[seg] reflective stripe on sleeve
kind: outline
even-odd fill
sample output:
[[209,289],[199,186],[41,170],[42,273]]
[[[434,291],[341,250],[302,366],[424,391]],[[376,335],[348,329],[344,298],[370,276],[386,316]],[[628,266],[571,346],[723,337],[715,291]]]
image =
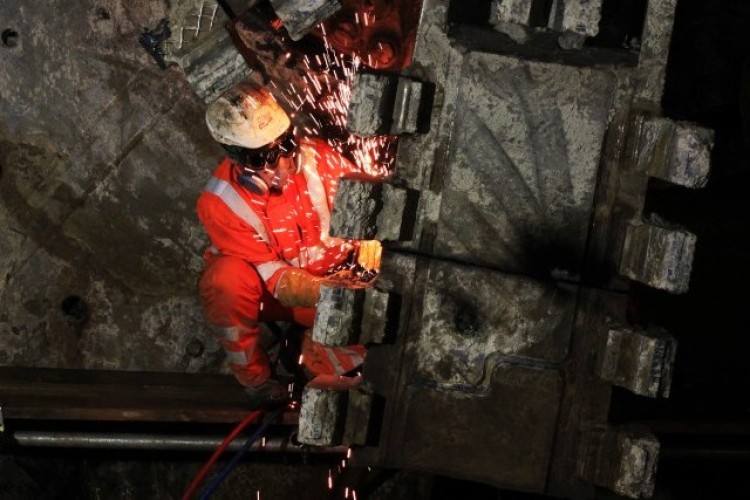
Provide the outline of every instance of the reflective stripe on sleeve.
[[308,186],[308,191],[313,207],[320,219],[321,231],[321,241],[325,241],[330,238],[329,234],[330,224],[330,215],[325,188],[315,166],[316,162],[313,154],[306,148],[302,150],[303,153],[302,170]]
[[215,177],[211,177],[205,187],[205,191],[209,192],[219,197],[232,212],[251,226],[267,245],[271,243],[265,227],[257,215],[243,199],[239,193],[232,187],[230,183]]
[[275,272],[282,268],[290,266],[289,264],[283,261],[271,261],[256,265],[256,269],[264,282],[267,282]]

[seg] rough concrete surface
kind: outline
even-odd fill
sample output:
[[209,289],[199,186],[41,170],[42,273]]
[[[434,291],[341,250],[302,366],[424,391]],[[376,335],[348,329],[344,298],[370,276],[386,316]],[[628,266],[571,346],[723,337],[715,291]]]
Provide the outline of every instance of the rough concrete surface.
[[532,5],[532,0],[493,0],[491,10],[490,24],[495,24],[499,22],[515,23],[520,24],[528,24]]
[[301,443],[322,446],[337,444],[340,440],[340,435],[343,430],[343,421],[341,410],[344,393],[306,387],[303,391],[298,438]]
[[647,13],[642,37],[643,43],[640,49],[639,66],[639,73],[635,96],[637,100],[641,100],[644,105],[650,105],[659,110],[664,89],[664,84],[666,72],[666,62],[668,57],[674,22],[675,11],[677,0],[653,0],[648,2]]
[[[0,46],[0,237],[0,333],[0,364],[48,367],[186,371],[219,370],[219,347],[204,331],[195,291],[205,238],[194,214],[194,202],[212,168],[222,156],[203,125],[203,103],[193,94],[179,69],[161,71],[136,40],[144,26],[154,26],[166,13],[167,2],[123,1],[50,2],[36,7],[20,1],[3,2],[0,11],[1,27],[18,33],[16,46]],[[60,306],[68,296],[79,296],[88,307],[85,318],[66,316]],[[186,345],[198,339],[205,347],[194,357],[186,353]]]

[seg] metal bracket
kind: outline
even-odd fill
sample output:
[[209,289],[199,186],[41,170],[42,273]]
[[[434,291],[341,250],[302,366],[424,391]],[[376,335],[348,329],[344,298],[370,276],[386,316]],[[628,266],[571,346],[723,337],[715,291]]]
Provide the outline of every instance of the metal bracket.
[[284,24],[292,40],[297,41],[302,38],[317,25],[328,18],[342,8],[342,6],[339,0],[270,0],[271,5],[277,15]]
[[614,325],[607,330],[607,344],[603,354],[599,372],[601,378],[641,396],[652,397],[668,397],[670,389],[677,342],[675,338],[660,328],[643,329]]
[[426,133],[429,129],[430,116],[434,99],[435,85],[428,82],[422,82],[396,74],[367,72],[363,72],[356,75],[353,85],[352,94],[347,123],[347,130],[362,136]]
[[660,449],[660,444],[654,435],[644,427],[631,426],[629,427],[613,428],[603,427],[586,430],[581,434],[581,447],[577,463],[578,475],[582,478],[631,498],[650,498],[654,491],[656,470]]
[[647,220],[634,220],[629,223],[626,232],[619,272],[629,278],[654,288],[677,294],[682,294],[688,291],[697,238],[696,235],[677,225],[668,223],[654,214]]
[[155,60],[162,71],[169,66],[165,60],[165,52],[163,44],[171,35],[171,30],[169,27],[169,21],[165,18],[158,23],[157,27],[153,29],[143,28],[144,30],[138,37],[138,41]]

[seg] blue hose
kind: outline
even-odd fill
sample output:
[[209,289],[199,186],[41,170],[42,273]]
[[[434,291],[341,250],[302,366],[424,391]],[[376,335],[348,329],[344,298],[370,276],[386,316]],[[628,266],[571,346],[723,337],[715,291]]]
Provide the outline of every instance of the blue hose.
[[269,415],[243,446],[234,456],[231,460],[212,482],[210,483],[201,495],[200,500],[208,500],[218,488],[223,481],[236,466],[244,455],[250,448],[253,443],[258,440],[269,425],[280,415],[284,408],[282,408]]

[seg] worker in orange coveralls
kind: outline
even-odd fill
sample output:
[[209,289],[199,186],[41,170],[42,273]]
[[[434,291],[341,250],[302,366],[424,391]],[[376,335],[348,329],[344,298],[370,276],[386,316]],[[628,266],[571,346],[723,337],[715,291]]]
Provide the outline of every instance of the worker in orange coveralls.
[[[321,284],[343,264],[355,258],[361,269],[378,270],[381,248],[378,241],[351,241],[330,237],[328,233],[333,200],[339,178],[357,170],[354,165],[321,140],[295,137],[290,119],[266,88],[250,82],[242,82],[223,94],[207,108],[206,121],[211,134],[225,149],[227,156],[213,173],[197,203],[198,214],[213,245],[205,253],[205,267],[200,280],[200,291],[205,318],[224,348],[232,371],[255,404],[282,402],[288,398],[287,386],[274,379],[267,355],[259,342],[261,321],[291,321],[309,328],[313,323]],[[340,377],[362,364],[366,349],[360,345],[328,347],[313,341],[308,328],[302,343],[303,365],[320,387],[342,390],[360,381],[355,377]]]

